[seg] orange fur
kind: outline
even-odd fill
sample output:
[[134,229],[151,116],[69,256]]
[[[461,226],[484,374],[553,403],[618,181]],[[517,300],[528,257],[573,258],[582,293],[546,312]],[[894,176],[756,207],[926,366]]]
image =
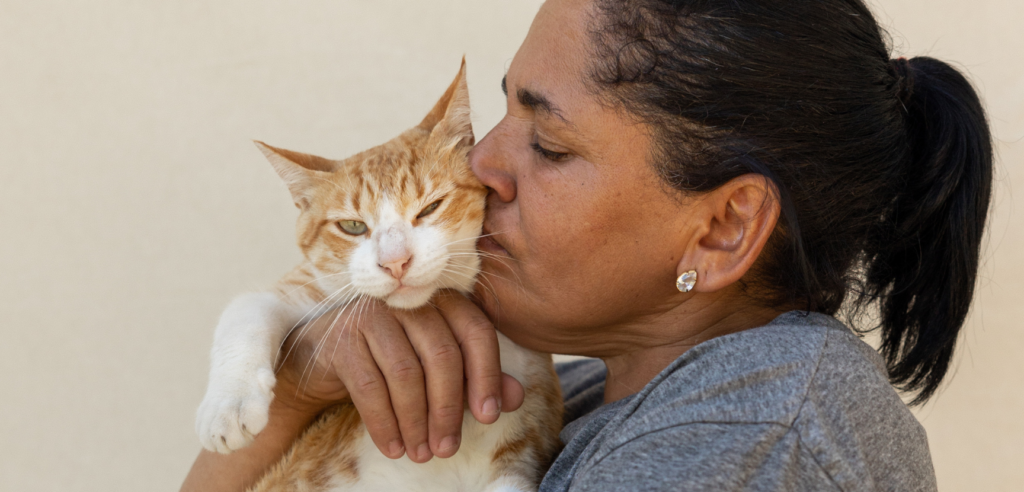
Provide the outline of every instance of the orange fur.
[[[297,243],[306,260],[277,283],[274,291],[289,304],[305,306],[322,302],[329,305],[338,291],[324,280],[324,276],[345,270],[362,242],[376,240],[383,233],[372,225],[374,216],[383,201],[389,201],[413,228],[431,226],[448,233],[475,228],[474,241],[483,221],[486,190],[469,169],[466,155],[473,141],[463,63],[457,78],[422,122],[388,142],[343,160],[332,160],[257,143],[289,187],[300,213],[297,225]],[[383,463],[378,451],[367,440],[361,419],[352,405],[339,405],[321,416],[252,490],[257,492],[286,490],[293,491],[361,490],[359,484],[383,473],[367,478],[368,470],[389,470],[393,464],[396,474],[436,470],[438,481],[449,475],[445,463],[458,470],[457,460],[471,458],[486,468],[467,471],[484,477],[487,484],[499,479],[520,490],[534,490],[558,449],[562,415],[562,399],[550,357],[513,347],[527,396],[519,411],[503,415],[493,427],[477,424],[467,412],[462,448],[455,457],[418,466],[407,459]],[[339,221],[356,220],[367,222],[367,233],[358,237],[339,230]],[[416,483],[402,483],[402,490],[430,490],[430,476]],[[416,215],[438,198],[443,202],[436,212],[421,218]],[[508,352],[503,344],[503,363]]]

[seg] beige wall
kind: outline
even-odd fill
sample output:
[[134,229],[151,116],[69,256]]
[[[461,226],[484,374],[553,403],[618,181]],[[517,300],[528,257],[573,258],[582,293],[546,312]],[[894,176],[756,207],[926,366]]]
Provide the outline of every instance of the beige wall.
[[[287,193],[248,139],[340,157],[382,141],[417,122],[455,74],[461,54],[467,55],[477,132],[482,135],[504,112],[498,83],[539,4],[538,0],[438,2],[367,0],[299,2],[234,1],[208,2],[0,0],[0,375],[0,491],[128,491],[176,489],[199,446],[192,430],[193,412],[204,390],[208,346],[216,316],[232,294],[270,282],[298,260],[292,237],[293,210]],[[926,54],[958,62],[977,82],[989,106],[1001,157],[995,210],[976,307],[959,354],[957,376],[934,402],[918,412],[929,433],[940,483],[944,490],[1019,490],[1024,482],[1024,384],[1019,354],[1024,353],[1024,280],[1024,233],[1012,189],[1024,189],[1024,35],[1024,11],[1019,0],[883,0],[879,9],[904,54]]]

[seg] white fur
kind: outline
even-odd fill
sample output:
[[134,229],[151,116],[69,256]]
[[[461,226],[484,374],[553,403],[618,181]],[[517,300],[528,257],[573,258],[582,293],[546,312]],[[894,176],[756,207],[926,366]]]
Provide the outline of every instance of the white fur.
[[[383,200],[372,225],[378,233],[373,240],[362,240],[353,252],[346,272],[315,272],[319,286],[329,297],[327,301],[316,305],[296,299],[285,300],[276,294],[268,292],[242,294],[224,310],[215,332],[208,389],[197,412],[196,430],[204,447],[212,451],[228,453],[247,446],[266,425],[275,382],[274,370],[280,345],[290,329],[317,316],[331,307],[344,304],[361,295],[379,298],[395,308],[412,308],[424,305],[438,288],[452,288],[468,294],[472,289],[480,261],[475,255],[475,239],[479,234],[480,226],[463,226],[452,238],[433,225],[412,227],[410,218],[403,216],[389,200]],[[380,267],[381,259],[398,254],[404,247],[414,258],[401,283]],[[403,284],[404,291],[395,292]]]
[[[353,287],[359,293],[384,300],[390,306],[402,309],[410,309],[424,305],[438,288],[451,288],[466,293],[472,291],[479,266],[479,260],[476,256],[475,240],[480,232],[481,227],[467,224],[451,235],[447,234],[440,228],[429,224],[416,227],[411,226],[411,217],[404,216],[390,200],[384,199],[381,203],[372,223],[373,234],[371,239],[362,240],[353,252],[349,267]],[[392,277],[381,265],[402,254],[412,254],[410,265],[401,282]],[[396,292],[401,285],[406,288]],[[323,285],[327,291],[331,286]]]
[[207,392],[197,412],[196,430],[204,447],[210,450],[225,453],[247,446],[266,425],[273,387],[276,381],[273,365],[277,348],[284,334],[280,327],[298,320],[297,314],[272,293],[252,293],[239,296],[226,308],[216,329],[211,357],[211,371]]
[[[215,331],[208,390],[198,410],[196,428],[204,447],[224,454],[247,446],[266,425],[275,381],[274,370],[280,345],[290,329],[311,320],[334,307],[347,304],[361,296],[378,297],[394,308],[407,309],[424,305],[439,288],[451,288],[467,294],[472,291],[480,264],[475,245],[481,225],[465,224],[452,234],[428,222],[413,227],[414,217],[405,216],[386,198],[373,217],[365,219],[374,234],[349,238],[357,242],[346,265],[334,272],[313,271],[319,289],[329,297],[319,304],[290,295],[287,299],[270,292],[244,294],[235,299],[225,310]],[[356,446],[359,451],[358,481],[350,484],[344,475],[334,476],[333,491],[415,490],[424,492],[447,491],[525,492],[537,489],[528,478],[512,474],[496,477],[492,461],[498,446],[525,433],[524,412],[503,413],[496,424],[482,425],[466,410],[459,453],[448,459],[436,458],[424,464],[416,464],[406,457],[394,461],[380,454],[362,425]],[[502,370],[524,383],[549,377],[546,357],[521,348],[499,333]],[[381,265],[412,256],[401,280],[397,280]],[[522,459],[532,460],[532,453],[522,453]]]

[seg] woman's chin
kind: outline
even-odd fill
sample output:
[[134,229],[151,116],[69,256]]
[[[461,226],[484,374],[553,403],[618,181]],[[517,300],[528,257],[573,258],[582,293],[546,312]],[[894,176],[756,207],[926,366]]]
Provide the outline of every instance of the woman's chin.
[[427,286],[416,287],[412,286],[401,286],[395,290],[386,297],[385,302],[388,306],[399,309],[405,309],[409,310],[418,308],[426,304],[435,291],[435,288]]

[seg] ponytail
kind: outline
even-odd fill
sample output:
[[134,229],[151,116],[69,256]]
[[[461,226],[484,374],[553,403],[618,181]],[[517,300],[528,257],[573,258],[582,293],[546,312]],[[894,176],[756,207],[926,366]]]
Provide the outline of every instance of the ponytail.
[[859,304],[879,300],[882,349],[892,383],[902,390],[917,393],[912,404],[922,403],[935,392],[949,368],[959,334],[969,310],[976,282],[980,249],[990,199],[993,161],[991,136],[979,98],[968,81],[958,71],[943,62],[925,56],[910,60],[900,59],[892,62],[907,138],[903,152],[900,189],[865,250],[866,285]]
[[[651,127],[653,141],[652,164],[666,185],[686,195],[708,192],[747,172],[763,175],[777,187],[783,212],[776,230],[744,283],[751,300],[769,306],[836,314],[850,307],[844,316],[859,333],[880,327],[883,354],[892,383],[922,403],[935,392],[947,371],[971,302],[990,196],[992,165],[990,134],[980,101],[967,80],[947,64],[927,57],[893,60],[882,30],[863,0],[818,0],[814,2],[622,0],[599,0],[600,20],[592,30],[594,59],[590,82],[608,103],[621,106]],[[858,312],[879,308],[878,326],[860,328]]]

